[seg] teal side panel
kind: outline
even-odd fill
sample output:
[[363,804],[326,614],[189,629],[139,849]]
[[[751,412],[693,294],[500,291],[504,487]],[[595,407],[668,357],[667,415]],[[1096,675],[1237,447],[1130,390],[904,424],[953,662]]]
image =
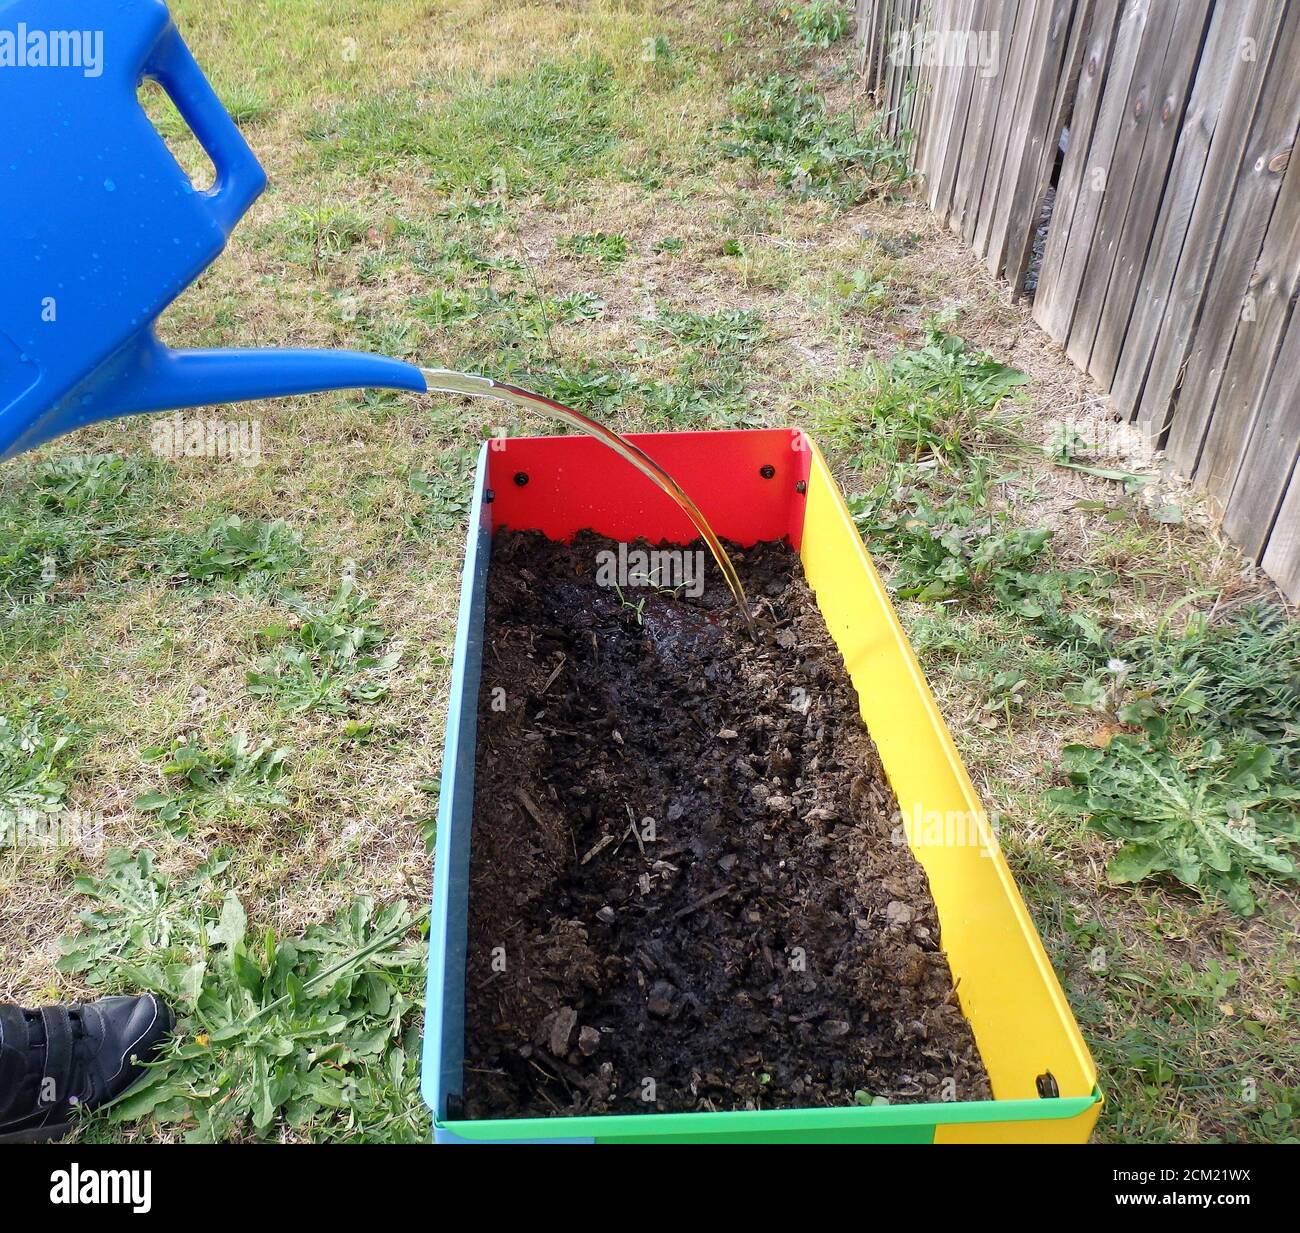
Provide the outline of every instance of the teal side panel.
[[464,1002],[477,717],[484,639],[484,608],[491,547],[492,513],[486,495],[488,444],[480,452],[464,564],[439,801],[432,908],[430,916],[428,978],[422,1072],[422,1093],[437,1122],[449,1118],[448,1099],[462,1095],[464,1056]]

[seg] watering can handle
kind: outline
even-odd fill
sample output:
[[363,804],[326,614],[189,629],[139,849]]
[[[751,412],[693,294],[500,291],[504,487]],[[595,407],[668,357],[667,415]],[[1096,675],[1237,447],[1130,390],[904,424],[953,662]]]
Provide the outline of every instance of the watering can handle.
[[[35,144],[0,161],[0,235],[24,237],[16,269],[7,264],[0,285],[0,461],[93,423],[124,415],[355,388],[379,387],[424,392],[428,388],[419,368],[398,360],[344,351],[251,350],[173,351],[156,338],[156,316],[212,261],[266,185],[265,172],[173,24],[161,0],[94,0],[118,47],[127,49],[106,76],[43,73],[35,84],[0,71],[0,124],[35,133],[60,111],[70,117],[58,131],[60,158],[40,158]],[[216,168],[215,182],[209,190],[197,193],[142,114],[136,89],[147,78],[166,92]],[[72,19],[83,0],[20,0],[0,0],[6,17],[39,12]],[[87,176],[84,165],[95,151],[110,151],[125,174],[134,163],[141,173],[120,191],[112,180]],[[32,307],[59,286],[58,320],[77,323],[56,342],[48,319],[35,324]],[[90,279],[79,243],[95,253],[96,277]],[[42,195],[54,204],[42,210]]]
[[227,236],[266,186],[266,176],[257,158],[212,88],[175,26],[170,26],[152,50],[143,67],[143,76],[157,81],[166,91],[212,161],[217,173],[213,187],[202,195],[219,226]]
[[[171,351],[149,333],[128,361],[127,380],[118,383],[116,413],[184,407],[371,386],[423,391],[427,388],[418,369],[396,360],[351,352],[271,350]],[[257,158],[221,102],[175,26],[170,26],[154,46],[143,67],[142,74],[157,81],[166,91],[212,161],[218,175],[212,189],[200,196],[227,237],[266,186],[266,175]]]
[[[120,356],[116,373],[103,386],[104,404],[93,413],[95,417],[253,400],[348,388],[385,387],[422,392],[427,388],[418,368],[384,357],[344,351],[256,350],[174,351],[162,344],[148,330],[135,348]],[[213,187],[199,196],[227,237],[264,189],[267,177],[257,158],[221,102],[175,26],[167,28],[143,64],[142,75],[159,82],[212,161],[217,173]]]

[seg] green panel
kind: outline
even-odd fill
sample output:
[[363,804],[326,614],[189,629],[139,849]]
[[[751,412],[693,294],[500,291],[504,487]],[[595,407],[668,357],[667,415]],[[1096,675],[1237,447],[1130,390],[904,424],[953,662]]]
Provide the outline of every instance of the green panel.
[[[775,1142],[931,1142],[936,1124],[1054,1120],[1076,1117],[1100,1098],[1095,1094],[1083,1097],[919,1104],[841,1108],[768,1110],[716,1113],[670,1113],[463,1121],[451,1121],[437,1125],[463,1139],[485,1141],[580,1139],[608,1142],[732,1141],[738,1139]],[[844,1136],[818,1140],[819,1135]]]
[[738,1143],[793,1144],[799,1143],[816,1144],[933,1144],[935,1128],[932,1124],[876,1128],[851,1127],[810,1130],[760,1131],[745,1133],[658,1135],[654,1136],[598,1137],[596,1143],[621,1144],[643,1144],[648,1142],[665,1144]]

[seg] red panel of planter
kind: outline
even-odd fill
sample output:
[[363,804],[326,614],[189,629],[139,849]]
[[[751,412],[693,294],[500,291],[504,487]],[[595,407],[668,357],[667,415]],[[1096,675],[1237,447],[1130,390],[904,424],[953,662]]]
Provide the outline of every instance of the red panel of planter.
[[[500,439],[490,446],[488,485],[493,493],[493,528],[536,529],[553,539],[568,541],[578,530],[589,529],[623,542],[642,538],[686,544],[698,536],[678,506],[645,476],[594,438],[533,437]],[[809,479],[810,455],[799,430],[775,429],[759,431],[692,432],[633,435],[628,437],[666,470],[698,505],[718,536],[744,545],[788,537],[796,551],[801,545],[805,498],[799,487]],[[610,483],[611,470],[621,482]]]

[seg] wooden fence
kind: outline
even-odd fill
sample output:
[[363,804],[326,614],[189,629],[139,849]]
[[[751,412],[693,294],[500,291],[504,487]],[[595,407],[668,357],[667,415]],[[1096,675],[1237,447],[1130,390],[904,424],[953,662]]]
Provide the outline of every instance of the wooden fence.
[[1108,391],[1116,411],[1138,423],[1218,506],[1225,532],[1300,602],[1300,220],[1300,169],[1287,174],[1300,123],[1300,4],[1292,0],[857,0],[863,82],[876,97],[894,136],[910,138],[915,169],[930,205],[1017,294],[1034,294],[1033,315],[1048,334]]

